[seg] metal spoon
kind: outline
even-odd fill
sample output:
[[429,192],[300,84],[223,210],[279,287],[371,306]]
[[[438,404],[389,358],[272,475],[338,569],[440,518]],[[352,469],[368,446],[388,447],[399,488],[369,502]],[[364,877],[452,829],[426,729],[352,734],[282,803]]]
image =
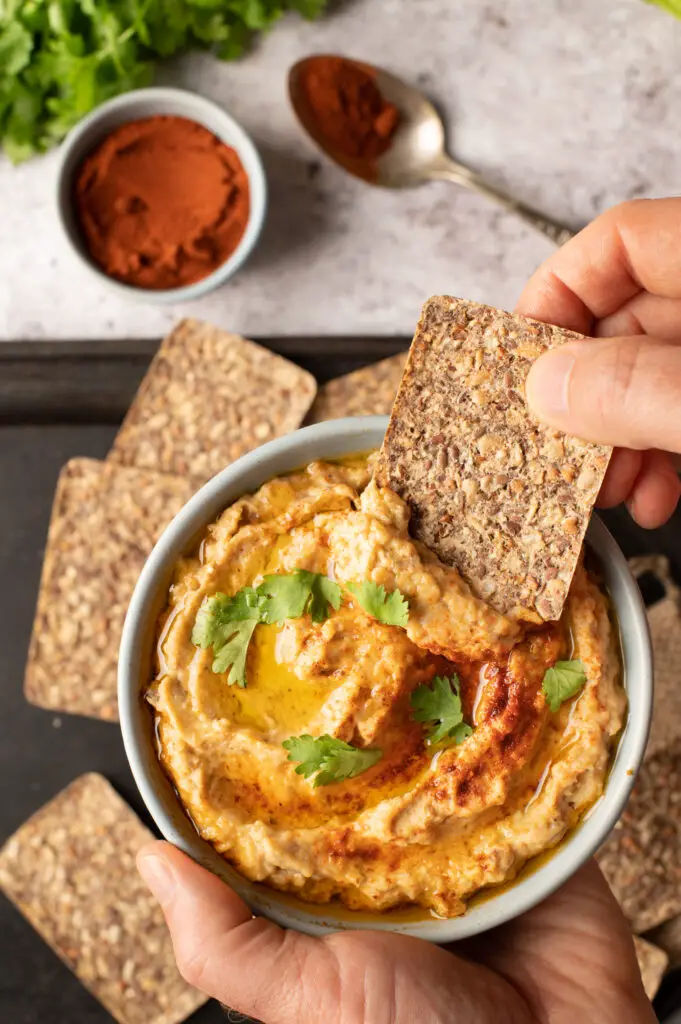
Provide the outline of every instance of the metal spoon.
[[390,147],[384,154],[372,161],[350,157],[335,150],[320,132],[301,85],[301,74],[309,60],[319,59],[319,55],[296,62],[289,72],[289,95],[294,110],[303,127],[323,152],[348,172],[374,185],[393,189],[414,187],[430,180],[448,180],[478,192],[519,216],[560,246],[575,234],[574,230],[546,216],[484,181],[476,172],[453,158],[446,152],[444,125],[437,111],[423,93],[382,69],[359,61],[351,61],[358,67],[372,75],[382,95],[400,110],[401,121]]

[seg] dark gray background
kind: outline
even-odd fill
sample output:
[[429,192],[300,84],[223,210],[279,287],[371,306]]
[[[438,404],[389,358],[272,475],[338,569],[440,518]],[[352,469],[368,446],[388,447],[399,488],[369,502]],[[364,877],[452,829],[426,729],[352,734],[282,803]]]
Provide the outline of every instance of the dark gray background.
[[[102,772],[148,824],[150,824],[126,763],[117,725],[39,710],[25,702],[21,686],[54,488],[61,466],[72,456],[105,457],[120,420],[156,346],[152,342],[0,345],[0,669],[2,740],[0,747],[0,844],[30,815],[77,776],[87,771]],[[104,1024],[111,1019],[7,900],[0,896],[0,1021],[10,1024]],[[267,343],[310,369],[321,381],[389,355],[406,345],[406,340],[324,339],[284,339]],[[645,533],[634,526],[622,510],[603,515],[627,554],[662,551],[671,557],[676,576],[681,580],[681,516],[661,530]],[[656,1001],[661,1020],[681,1003],[681,984],[671,976]],[[191,1019],[198,1024],[225,1022],[224,1014],[216,1003],[210,1003]],[[656,597],[654,582],[643,581],[650,598]]]

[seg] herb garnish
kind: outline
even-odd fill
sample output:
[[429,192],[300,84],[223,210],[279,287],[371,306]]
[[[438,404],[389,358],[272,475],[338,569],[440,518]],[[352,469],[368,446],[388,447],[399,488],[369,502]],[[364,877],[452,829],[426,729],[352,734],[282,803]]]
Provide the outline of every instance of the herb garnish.
[[562,703],[574,696],[583,686],[586,681],[586,675],[585,668],[581,660],[573,660],[569,661],[559,661],[545,672],[542,684],[542,688],[551,711],[556,712]]
[[384,586],[365,580],[360,583],[349,582],[346,587],[357,599],[361,607],[372,617],[385,624],[406,627],[408,622],[409,608],[407,600],[398,589],[387,595]]
[[457,745],[461,743],[473,733],[472,727],[463,721],[463,711],[460,696],[460,687],[458,676],[455,674],[450,678],[435,676],[431,687],[425,684],[420,685],[411,695],[411,704],[416,722],[432,723],[426,742],[430,745],[446,740]]
[[327,735],[315,738],[307,734],[285,740],[282,745],[289,752],[287,760],[300,762],[294,771],[308,778],[315,774],[314,783],[315,787],[342,781],[357,776],[381,760],[382,752],[379,748],[359,749],[337,738]]
[[191,638],[193,643],[202,649],[213,648],[214,657],[212,668],[215,673],[224,673],[231,666],[227,680],[229,685],[246,686],[246,658],[248,646],[258,623],[270,624],[309,613],[314,622],[322,622],[329,616],[329,608],[339,609],[341,598],[341,588],[326,576],[304,570],[295,570],[292,574],[268,575],[257,588],[245,587],[232,596],[220,593],[205,599],[198,611]]

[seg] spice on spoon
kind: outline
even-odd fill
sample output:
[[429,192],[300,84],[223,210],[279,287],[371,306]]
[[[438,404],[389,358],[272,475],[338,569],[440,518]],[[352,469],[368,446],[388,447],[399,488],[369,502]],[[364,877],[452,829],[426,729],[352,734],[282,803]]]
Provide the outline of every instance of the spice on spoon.
[[85,159],[76,175],[75,200],[77,218],[89,255],[108,275],[136,287],[156,290],[177,288],[203,279],[223,264],[239,245],[249,218],[249,179],[236,152],[203,126],[178,116],[155,116],[119,126]]
[[372,71],[352,61],[333,56],[317,56],[305,61],[300,81],[310,112],[316,123],[317,133],[325,138],[328,146],[346,157],[371,161],[383,154],[389,148],[400,121],[399,110],[382,96]]

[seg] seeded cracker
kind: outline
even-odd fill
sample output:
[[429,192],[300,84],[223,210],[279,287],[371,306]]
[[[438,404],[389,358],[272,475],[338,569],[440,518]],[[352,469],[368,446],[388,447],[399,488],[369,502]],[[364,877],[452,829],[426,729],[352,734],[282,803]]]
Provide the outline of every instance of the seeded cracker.
[[412,513],[411,532],[448,564],[456,566],[475,593],[504,614],[528,612],[545,620],[558,619],[576,566],[588,520],[609,461],[612,449],[571,438],[542,426],[531,415],[525,403],[523,386],[532,363],[540,354],[580,335],[475,303],[447,297],[435,297],[424,306],[376,470],[377,483],[391,487],[409,503]]
[[205,996],[185,983],[174,964],[171,941],[160,909],[142,881],[135,867],[135,853],[153,836],[101,775],[87,774],[80,777],[36,813],[7,842],[0,852],[0,887],[69,968],[120,1024],[175,1024],[185,1019],[207,1000]]
[[598,854],[598,862],[635,933],[645,932],[681,913],[681,742],[655,755],[642,768],[629,803],[615,829]]
[[381,361],[330,381],[321,387],[306,419],[306,423],[315,423],[350,416],[377,415],[389,415],[397,392],[407,358],[407,352],[402,352]]
[[668,560],[660,555],[636,557],[630,560],[630,567],[637,578],[646,573],[652,573],[663,586],[665,593],[664,597],[647,609],[647,613],[654,653],[654,698],[651,728],[645,754],[646,760],[681,738],[681,687],[679,677],[679,666],[681,662],[681,592],[672,578]]
[[638,961],[642,977],[644,989],[648,997],[651,1001],[657,992],[668,964],[668,957],[664,951],[646,940],[635,936],[634,941]]
[[310,374],[287,360],[254,343],[197,320],[183,320],[163,342],[142,383],[114,443],[109,459],[122,464],[192,477],[196,483],[202,483],[246,453],[264,443],[299,428],[316,394],[316,382]]
[[67,463],[59,477],[50,524],[25,679],[25,695],[30,702],[46,708],[111,720],[117,719],[116,686],[117,655],[125,613],[137,579],[145,561],[161,532],[192,494],[191,484],[175,477],[117,466],[96,460],[78,458]]

